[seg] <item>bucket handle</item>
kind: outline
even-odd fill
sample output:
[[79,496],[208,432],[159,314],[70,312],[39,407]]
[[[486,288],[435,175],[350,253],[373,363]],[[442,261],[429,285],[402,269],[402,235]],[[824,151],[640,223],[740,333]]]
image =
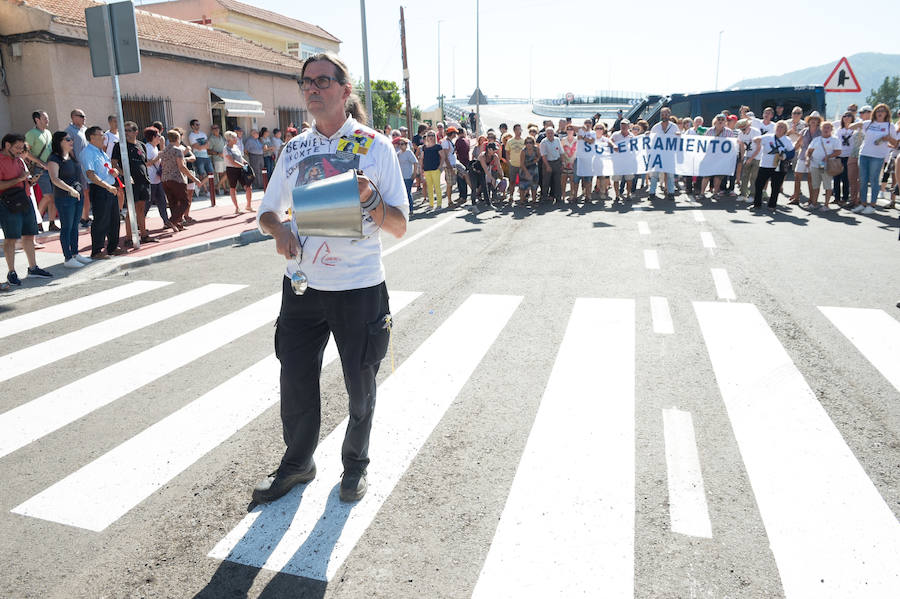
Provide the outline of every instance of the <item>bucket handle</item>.
[[[357,178],[364,179],[373,193],[367,202],[361,205],[361,209],[366,216],[379,205],[384,203],[382,194],[373,180],[364,174],[362,170],[356,170]],[[386,204],[382,210],[382,219],[378,226],[377,232],[381,230],[386,217]],[[374,232],[359,239],[352,239],[350,243],[357,243],[371,238]]]

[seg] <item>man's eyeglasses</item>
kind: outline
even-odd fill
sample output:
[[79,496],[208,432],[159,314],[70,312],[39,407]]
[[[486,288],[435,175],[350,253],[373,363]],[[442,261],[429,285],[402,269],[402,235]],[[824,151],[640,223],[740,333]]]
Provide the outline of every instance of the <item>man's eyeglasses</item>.
[[139,130],[136,128],[129,128],[124,130],[127,132],[130,132],[135,133]]
[[299,84],[301,90],[306,91],[310,89],[312,85],[321,90],[328,89],[331,85],[332,81],[340,83],[339,80],[333,77],[323,75],[315,78],[304,77],[300,79]]

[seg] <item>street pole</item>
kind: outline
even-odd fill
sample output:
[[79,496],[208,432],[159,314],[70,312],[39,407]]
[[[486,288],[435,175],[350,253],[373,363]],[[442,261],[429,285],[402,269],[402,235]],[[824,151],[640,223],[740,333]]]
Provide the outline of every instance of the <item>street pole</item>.
[[529,103],[533,103],[533,46],[529,46]]
[[364,80],[366,100],[366,104],[368,116],[368,125],[374,129],[374,118],[372,104],[372,93],[369,74],[368,49],[367,42],[366,13],[365,0],[360,0],[362,34],[364,69]]
[[474,132],[477,137],[478,132],[481,127],[480,110],[480,25],[480,0],[476,0],[476,129]]
[[437,20],[437,63],[438,95],[440,115],[440,121],[444,122],[444,111],[443,98],[441,92],[441,56],[440,52],[441,48],[440,41],[440,33],[442,20]]
[[404,10],[401,5],[400,12],[401,46],[404,87],[406,110],[406,117],[408,133],[410,136],[413,135],[412,113],[410,104],[409,73],[407,58]]
[[[132,234],[131,238],[134,249],[140,249],[140,234],[136,217],[129,158],[124,130],[124,119],[113,39],[114,33],[108,9],[102,11],[105,29],[110,72],[112,77],[113,89],[119,127],[119,142],[122,170],[122,182],[124,186],[128,214],[132,227]],[[110,169],[112,160],[110,157],[109,161]],[[118,219],[118,214],[114,217]]]
[[715,79],[715,89],[717,92],[719,88],[718,83],[719,71],[720,59],[722,34],[725,31],[720,29],[718,42],[717,61]]

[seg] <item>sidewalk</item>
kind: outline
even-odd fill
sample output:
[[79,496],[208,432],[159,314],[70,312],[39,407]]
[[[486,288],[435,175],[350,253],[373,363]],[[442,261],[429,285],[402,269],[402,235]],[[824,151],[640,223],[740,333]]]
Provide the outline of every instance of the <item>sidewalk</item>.
[[[64,259],[57,232],[44,232],[35,237],[35,243],[44,246],[36,251],[37,264],[53,274],[53,278],[27,277],[27,264],[22,250],[17,250],[16,263],[17,271],[22,279],[22,286],[0,293],[0,305],[35,296],[67,286],[110,274],[123,269],[192,254],[230,245],[250,243],[268,238],[258,231],[256,225],[256,212],[245,212],[236,216],[230,196],[218,195],[214,208],[208,198],[194,199],[191,206],[190,216],[198,222],[185,226],[185,231],[175,232],[165,228],[156,208],[151,208],[146,225],[150,235],[158,242],[144,243],[137,249],[126,248],[127,254],[93,262],[79,269],[68,269],[63,266]],[[90,256],[90,228],[79,228],[79,250],[82,256]],[[251,205],[256,208],[262,199],[263,191],[255,191]],[[123,222],[120,227],[120,248],[125,241],[125,227]],[[239,194],[239,206],[244,207],[246,199],[244,194]],[[0,279],[5,280],[5,268]]]

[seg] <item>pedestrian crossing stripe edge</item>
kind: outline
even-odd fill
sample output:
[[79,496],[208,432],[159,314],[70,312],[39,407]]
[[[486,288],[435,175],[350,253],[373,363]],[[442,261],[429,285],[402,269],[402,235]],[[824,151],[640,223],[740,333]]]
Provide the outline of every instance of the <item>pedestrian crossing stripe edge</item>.
[[[472,294],[380,386],[371,435],[372,461],[368,468],[368,491],[360,502],[348,505],[337,500],[342,467],[340,458],[346,419],[332,431],[316,450],[317,477],[311,482],[297,487],[277,501],[257,507],[232,529],[209,553],[210,557],[324,581],[332,579],[469,378],[506,325],[523,298],[517,296]],[[483,314],[492,314],[491,319],[484,319]]]
[[[279,397],[278,387],[279,365],[273,353],[237,374],[203,395],[11,510],[15,513],[99,532],[103,530],[277,402]],[[418,292],[390,291],[392,311],[396,314],[422,294]],[[327,344],[322,367],[339,357],[332,337]],[[244,308],[260,311],[259,302],[269,302],[276,308],[280,293]],[[267,321],[275,318],[271,311]],[[248,394],[247,389],[257,390]]]

